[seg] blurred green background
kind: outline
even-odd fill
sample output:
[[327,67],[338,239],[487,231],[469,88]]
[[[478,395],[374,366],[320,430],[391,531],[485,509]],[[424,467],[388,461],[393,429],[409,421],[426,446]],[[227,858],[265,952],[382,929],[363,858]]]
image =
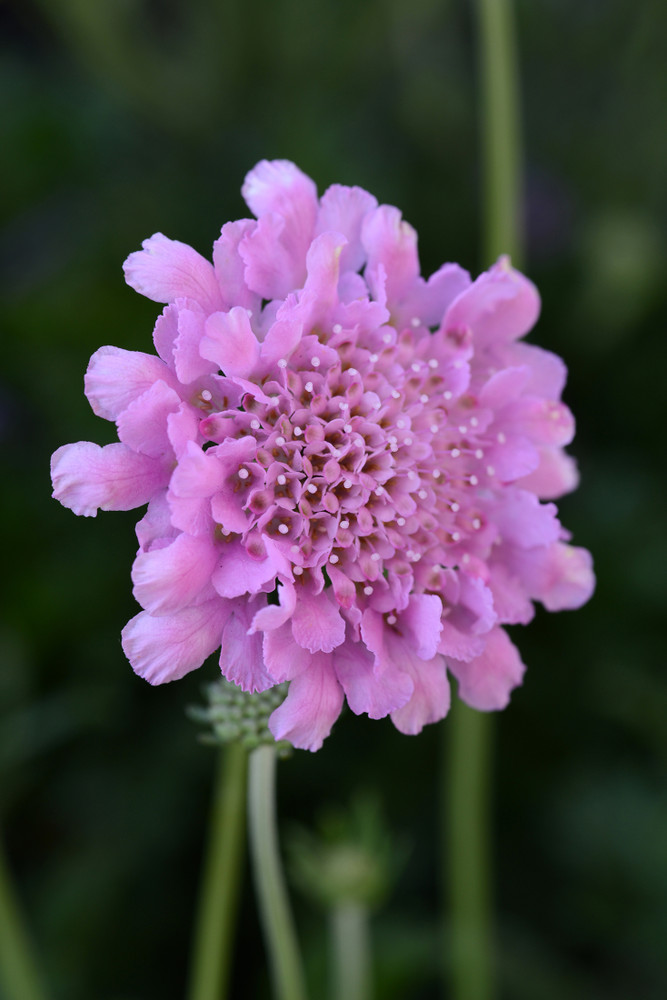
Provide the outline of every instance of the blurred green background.
[[[92,416],[81,389],[88,356],[103,343],[147,351],[157,307],[123,285],[122,260],[158,229],[207,253],[223,222],[246,215],[239,191],[245,173],[262,157],[293,158],[323,189],[332,182],[359,184],[402,211],[418,230],[425,274],[447,259],[480,270],[480,177],[474,8],[467,0],[259,0],[253,5],[236,0],[4,0],[0,5],[0,123],[3,364],[0,385],[4,591],[0,637],[0,815],[5,841],[54,1000],[174,1000],[182,995],[214,753],[198,744],[183,707],[201,700],[201,683],[217,673],[213,662],[176,685],[153,690],[133,675],[120,649],[119,630],[136,609],[130,591],[134,512],[78,519],[49,498],[48,455],[65,441],[112,441],[114,428]],[[595,599],[581,612],[545,615],[515,636],[530,670],[496,727],[494,827],[501,1000],[662,1000],[667,994],[667,674],[665,670],[665,351],[667,234],[667,6],[658,0],[523,0],[517,4],[525,147],[526,270],[540,287],[544,311],[533,339],[565,357],[571,372],[565,398],[577,416],[582,487],[560,504],[563,521],[594,554],[599,582]],[[310,825],[321,810],[373,789],[405,856],[391,895],[374,920],[378,1000],[439,997],[437,778],[446,723],[413,739],[348,712],[316,757],[300,751],[280,767],[281,816]],[[233,997],[269,996],[249,881],[240,919]],[[324,921],[308,899],[296,896],[297,916],[308,949],[313,996],[324,996]]]

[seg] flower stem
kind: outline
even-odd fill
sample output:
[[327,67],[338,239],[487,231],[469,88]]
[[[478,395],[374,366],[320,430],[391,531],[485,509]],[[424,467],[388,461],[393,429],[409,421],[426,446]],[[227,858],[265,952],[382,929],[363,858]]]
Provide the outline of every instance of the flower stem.
[[491,716],[470,709],[462,703],[456,703],[447,726],[450,732],[448,782],[448,868],[451,918],[449,943],[451,988],[448,994],[453,1000],[488,1000],[495,995],[493,956],[490,875],[490,755],[492,739]]
[[223,1000],[227,997],[244,847],[247,750],[239,743],[229,743],[220,752],[214,788],[208,845],[202,873],[200,895],[196,921],[188,1000]]
[[276,818],[276,797],[275,786],[276,752],[274,745],[262,745],[251,751],[249,765],[249,833],[257,896],[276,1000],[305,1000],[306,996],[301,960],[279,855]]
[[518,70],[511,4],[511,0],[477,0],[478,17],[480,92],[482,111],[482,158],[484,165],[485,198],[483,232],[485,264],[495,260],[500,254],[509,254],[516,266],[520,266],[521,246],[521,156]]
[[330,916],[334,974],[332,980],[333,989],[332,996],[333,1000],[370,1000],[371,994],[369,926],[367,907],[358,902],[347,902],[334,905]]
[[14,892],[4,852],[0,848],[0,992],[9,1000],[45,1000],[46,996],[35,967],[35,963],[27,932],[22,921],[19,905]]

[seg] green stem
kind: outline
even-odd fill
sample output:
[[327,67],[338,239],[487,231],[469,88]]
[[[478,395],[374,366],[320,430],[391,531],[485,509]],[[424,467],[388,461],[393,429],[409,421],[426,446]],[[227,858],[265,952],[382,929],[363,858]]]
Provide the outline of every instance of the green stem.
[[208,844],[201,879],[200,896],[196,921],[188,1000],[223,1000],[227,998],[244,847],[247,752],[240,743],[232,743],[221,749],[214,789]]
[[509,254],[516,266],[520,266],[521,246],[521,156],[518,69],[512,15],[511,0],[477,0],[478,14],[480,91],[482,111],[482,158],[484,165],[485,198],[483,232],[484,255],[488,264],[502,254]]
[[334,974],[332,978],[332,1000],[370,1000],[371,992],[370,947],[368,910],[362,903],[347,902],[335,905],[331,912],[331,937]]
[[451,924],[449,944],[451,987],[450,996],[455,1000],[489,1000],[495,993],[493,961],[493,936],[490,879],[490,822],[490,755],[492,740],[492,717],[469,708],[458,702],[453,708],[449,722],[448,828],[449,846],[448,866]]
[[4,996],[9,1000],[45,1000],[46,996],[38,975],[28,936],[22,921],[20,909],[12,884],[4,852],[0,848],[0,984]]
[[[451,908],[451,997],[455,1000],[490,1000],[496,994],[492,910],[490,777],[492,752],[493,718],[458,704],[450,719],[448,810],[449,851],[447,860]],[[511,0],[477,0],[485,205],[483,229],[483,253],[486,265],[502,254],[509,254],[516,266],[520,264],[522,238],[520,213],[521,195],[521,158],[518,75],[511,5]]]
[[257,896],[276,1000],[305,1000],[306,996],[301,960],[279,855],[276,819],[276,796],[275,785],[276,751],[273,745],[261,745],[251,752],[249,766],[249,833]]

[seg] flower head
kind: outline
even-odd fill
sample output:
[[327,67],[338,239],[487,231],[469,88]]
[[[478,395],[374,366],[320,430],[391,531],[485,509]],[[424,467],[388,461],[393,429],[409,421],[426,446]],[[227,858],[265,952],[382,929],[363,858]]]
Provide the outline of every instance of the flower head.
[[550,610],[580,606],[595,586],[588,552],[568,545],[551,500],[576,486],[576,468],[562,448],[573,438],[573,417],[560,399],[566,373],[560,358],[520,340],[538,319],[539,299],[534,286],[503,259],[474,281],[456,264],[445,264],[426,281],[420,276],[416,234],[394,207],[381,206],[362,189],[334,185],[318,200],[314,184],[290,161],[262,161],[247,176],[242,192],[255,217],[225,224],[214,246],[212,265],[190,247],[156,233],[125,264],[126,279],[138,292],[166,305],[153,330],[157,355],[103,347],[92,356],[85,391],[95,413],[117,423],[119,442],[102,448],[88,441],[65,446],[52,457],[54,496],[79,515],[149,505],[137,528],[139,549],[132,571],[135,597],[144,609],[123,630],[123,647],[135,671],[154,684],[181,678],[219,647],[222,674],[249,692],[289,680],[289,695],[270,717],[271,732],[301,748],[318,749],[347,699],[352,712],[391,718],[401,732],[414,733],[448,713],[448,671],[457,678],[460,698],[479,710],[502,709],[525,669],[502,625],[529,622],[537,599]]

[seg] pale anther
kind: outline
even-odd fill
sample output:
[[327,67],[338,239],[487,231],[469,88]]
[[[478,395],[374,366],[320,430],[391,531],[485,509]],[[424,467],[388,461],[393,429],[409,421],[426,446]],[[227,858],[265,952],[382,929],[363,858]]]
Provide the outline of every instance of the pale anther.
[[238,477],[243,480],[248,478],[249,476],[249,472],[248,470],[244,468],[240,468],[238,472]]
[[301,427],[296,426],[295,428],[294,426],[293,432],[296,437],[300,436],[304,433]]
[[317,491],[317,487],[316,485],[312,483],[308,485],[307,490],[310,494],[315,494]]
[[391,343],[392,339],[392,337],[390,333],[385,333],[382,338],[384,343],[387,344]]
[[313,389],[313,383],[309,381],[309,382],[306,383],[304,387],[307,392],[312,393]]
[[400,397],[400,392],[396,390],[392,390],[391,394],[392,398],[397,399],[401,398]]
[[345,424],[343,428],[344,432],[349,434],[352,430],[352,425],[349,424]]
[[461,452],[458,448],[453,448],[450,453],[452,458],[456,458],[460,456]]
[[435,433],[439,431],[439,426],[436,424],[431,424],[429,430],[430,428],[431,433]]
[[258,419],[253,419],[250,424],[251,429],[255,430],[259,429],[261,425]]
[[388,615],[386,620],[388,624],[392,625],[396,623],[397,619],[395,615],[391,614],[389,615]]
[[332,329],[333,333],[337,334],[341,333],[343,328],[342,328],[341,324],[335,323],[337,324],[334,324]]
[[471,485],[475,486],[478,484],[478,480],[477,476],[473,475],[471,475],[469,481]]
[[410,436],[404,438],[404,446],[408,446],[412,445],[413,441],[413,440]]
[[415,372],[417,372],[420,370],[421,366],[419,362],[413,362],[411,365],[411,369]]
[[448,400],[448,401],[452,399],[453,395],[451,391],[447,390],[443,394],[444,399]]
[[345,530],[349,528],[349,521],[345,519],[346,520],[341,520],[340,525],[341,528]]
[[441,475],[441,471],[438,469],[433,469],[432,474],[433,478],[438,479]]
[[433,358],[428,361],[428,366],[432,369],[434,369],[438,367],[438,361],[434,358]]
[[280,474],[277,478],[277,483],[280,485],[285,485],[287,481],[285,476],[284,474]]
[[300,566],[294,566],[293,569],[293,573],[298,576],[303,574],[303,568]]
[[206,389],[205,389],[201,391],[200,395],[202,399],[203,400],[208,402],[212,399],[212,395],[210,391]]
[[420,326],[421,322],[419,318],[414,316],[411,320],[411,325],[416,328]]
[[404,526],[406,522],[405,518],[401,516],[402,517],[398,517],[396,522],[400,527]]
[[348,479],[344,481],[343,485],[345,489],[350,489],[352,485],[352,481]]
[[489,476],[494,476],[495,474],[495,468],[490,465],[486,467],[486,471]]
[[482,449],[476,449],[475,453],[474,453],[476,458],[478,459],[482,459],[484,454]]
[[451,511],[455,513],[459,511],[460,510],[460,506],[457,502],[453,502],[450,506]]
[[499,432],[497,436],[497,439],[499,443],[504,444],[506,441],[506,436],[503,432]]
[[451,536],[453,541],[456,542],[460,540],[460,533],[455,531],[456,532],[453,532]]
[[377,362],[379,358],[380,357],[376,354],[374,353],[369,356],[369,360],[373,363]]
[[278,527],[278,531],[282,534],[286,534],[290,531],[288,525],[284,524],[280,524]]
[[420,397],[420,402],[424,404],[428,402],[429,398],[430,397],[426,394],[421,394]]
[[277,363],[279,368],[286,368],[287,366],[287,360],[284,358],[280,358]]
[[363,592],[366,596],[370,596],[373,592],[373,590],[372,586],[367,586],[363,588]]
[[418,496],[422,499],[426,499],[428,495],[427,491],[423,489],[422,489],[418,491]]
[[278,447],[282,447],[286,442],[284,437],[280,436],[276,437],[276,442],[275,442]]
[[319,358],[315,356],[311,358],[311,365],[316,368],[319,367],[320,363],[321,363]]
[[474,518],[472,522],[472,525],[474,530],[478,530],[481,526],[481,520],[478,518]]
[[381,557],[379,553],[375,552],[373,552],[370,557],[372,561],[376,562],[380,561]]
[[335,564],[339,562],[339,558],[336,554],[332,554],[329,559],[330,563]]

